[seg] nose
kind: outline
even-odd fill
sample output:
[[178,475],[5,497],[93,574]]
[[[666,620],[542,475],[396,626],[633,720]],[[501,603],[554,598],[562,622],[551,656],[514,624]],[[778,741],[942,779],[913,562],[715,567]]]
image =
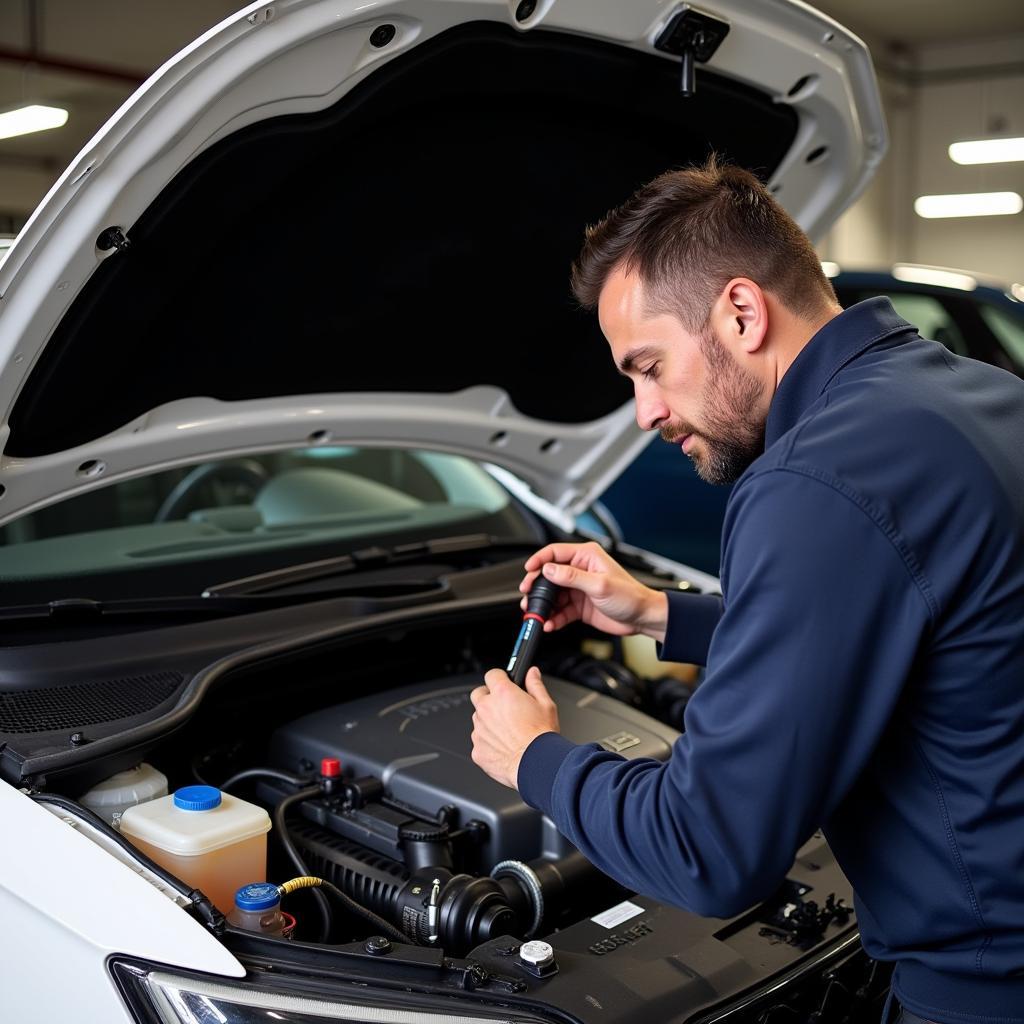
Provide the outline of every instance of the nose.
[[635,390],[636,420],[642,430],[647,431],[659,429],[670,417],[670,411],[658,392],[656,388],[642,386],[637,383]]

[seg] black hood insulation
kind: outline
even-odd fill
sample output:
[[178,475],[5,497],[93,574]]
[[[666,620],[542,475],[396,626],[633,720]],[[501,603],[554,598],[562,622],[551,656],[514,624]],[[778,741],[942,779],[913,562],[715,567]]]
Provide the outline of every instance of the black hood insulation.
[[453,392],[475,384],[501,385],[524,415],[562,423],[591,421],[630,398],[630,385],[615,373],[595,317],[576,308],[567,286],[585,228],[658,173],[702,160],[712,150],[767,179],[792,144],[798,121],[793,109],[701,69],[695,98],[680,96],[676,61],[574,36],[539,32],[524,34],[494,23],[473,23],[450,31],[386,65],[329,110],[268,120],[240,131],[195,159],[164,191],[129,231],[130,247],[102,263],[57,328],[14,407],[7,454],[27,458],[95,440],[161,403],[202,394],[226,401],[322,392],[391,391]]

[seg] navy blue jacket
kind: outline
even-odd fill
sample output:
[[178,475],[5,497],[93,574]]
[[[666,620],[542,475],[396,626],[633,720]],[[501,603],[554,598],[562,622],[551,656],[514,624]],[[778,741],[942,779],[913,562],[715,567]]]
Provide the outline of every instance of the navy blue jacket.
[[520,791],[601,869],[634,889],[707,916],[731,916],[772,893],[810,833],[820,826],[855,889],[862,941],[870,956],[897,961],[894,989],[906,1007],[924,1017],[951,1024],[1024,1023],[1024,382],[1002,370],[954,355],[897,317],[887,299],[870,299],[844,311],[816,334],[784,375],[769,409],[765,451],[740,478],[730,498],[723,531],[722,598],[672,594],[663,657],[708,665],[706,677],[685,710],[685,729],[668,762],[623,759],[593,744],[576,746],[553,732],[539,736],[527,749],[517,774]]

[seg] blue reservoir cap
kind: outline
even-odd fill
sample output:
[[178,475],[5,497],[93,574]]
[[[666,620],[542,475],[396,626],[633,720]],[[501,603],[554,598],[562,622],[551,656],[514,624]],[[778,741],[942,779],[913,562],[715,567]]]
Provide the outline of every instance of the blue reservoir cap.
[[245,911],[261,911],[271,909],[277,906],[280,901],[280,894],[277,886],[267,882],[251,883],[237,890],[235,897],[235,904],[238,909]]
[[215,787],[202,785],[194,785],[178,789],[174,794],[174,804],[177,808],[189,811],[208,811],[220,806],[222,799],[221,791]]

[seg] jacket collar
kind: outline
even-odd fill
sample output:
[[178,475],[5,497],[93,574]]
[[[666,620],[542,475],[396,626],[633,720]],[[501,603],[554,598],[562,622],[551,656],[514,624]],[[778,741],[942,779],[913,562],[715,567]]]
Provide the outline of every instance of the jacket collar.
[[853,305],[829,321],[810,339],[783,376],[770,405],[765,432],[765,447],[769,447],[796,424],[805,411],[816,401],[843,367],[866,350],[889,336],[916,328],[898,316],[887,297],[874,297]]

